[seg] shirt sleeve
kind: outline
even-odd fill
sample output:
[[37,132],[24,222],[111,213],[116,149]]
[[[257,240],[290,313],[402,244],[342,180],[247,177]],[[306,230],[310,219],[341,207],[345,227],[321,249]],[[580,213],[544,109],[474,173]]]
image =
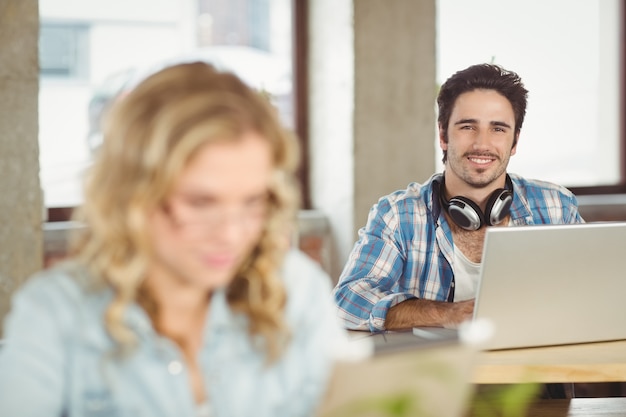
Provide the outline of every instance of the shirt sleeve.
[[51,277],[40,276],[31,280],[21,289],[16,292],[12,299],[12,309],[4,321],[5,339],[0,351],[0,416],[40,417],[61,416],[63,412],[63,400],[66,388],[64,383],[65,367],[63,349],[63,332],[60,325],[64,301],[62,296]]
[[406,240],[402,235],[403,230],[396,206],[383,197],[370,211],[366,226],[359,230],[359,236],[337,285],[333,291],[334,300],[338,308],[338,314],[345,327],[349,329],[377,331],[384,330],[387,311],[393,306],[410,298],[416,298],[413,294],[401,291],[399,283],[403,276],[404,266],[407,262],[406,251],[403,247]]
[[586,221],[582,217],[579,211],[577,198],[572,193],[569,197],[569,201],[565,205],[566,210],[568,211],[566,215],[566,223],[583,223]]

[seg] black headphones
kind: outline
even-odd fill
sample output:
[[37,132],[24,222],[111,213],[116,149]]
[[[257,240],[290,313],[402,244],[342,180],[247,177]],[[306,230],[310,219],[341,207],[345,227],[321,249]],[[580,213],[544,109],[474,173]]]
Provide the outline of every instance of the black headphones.
[[468,198],[461,196],[456,196],[447,201],[445,197],[445,176],[443,176],[439,185],[439,195],[441,203],[450,217],[457,225],[466,230],[474,231],[479,229],[485,225],[493,226],[501,223],[509,213],[513,198],[513,188],[511,180],[507,173],[506,178],[506,188],[500,188],[495,190],[490,196],[487,202],[484,214],[477,204]]

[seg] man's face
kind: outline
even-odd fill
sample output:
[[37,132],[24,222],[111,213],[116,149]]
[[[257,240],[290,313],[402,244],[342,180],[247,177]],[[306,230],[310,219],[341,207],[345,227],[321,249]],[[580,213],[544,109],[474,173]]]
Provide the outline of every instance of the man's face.
[[440,145],[443,150],[447,150],[446,175],[447,183],[450,175],[452,181],[460,180],[474,188],[483,188],[502,178],[505,173],[510,157],[515,154],[517,148],[513,146],[515,136],[515,119],[513,109],[509,101],[503,96],[494,90],[484,90],[480,89],[464,93],[457,98],[452,111],[447,130],[448,139],[446,143],[440,128]]
[[273,170],[271,151],[268,141],[254,133],[247,133],[237,141],[212,143],[204,146],[183,171],[163,209],[158,210],[151,216],[151,228],[155,257],[148,279],[163,280],[202,290],[210,290],[228,285],[234,277],[235,272],[259,240],[263,230],[268,208],[268,191]]

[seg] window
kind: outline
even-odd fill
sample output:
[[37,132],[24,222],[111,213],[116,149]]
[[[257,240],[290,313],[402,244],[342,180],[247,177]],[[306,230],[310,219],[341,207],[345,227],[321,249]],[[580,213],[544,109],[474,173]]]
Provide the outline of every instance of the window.
[[100,116],[134,74],[145,74],[163,62],[174,62],[176,58],[205,57],[219,67],[233,71],[252,86],[269,93],[285,125],[295,127],[292,73],[292,0],[112,0],[40,0],[40,60],[42,80],[39,97],[41,178],[46,208],[76,207],[82,200],[81,188],[83,173],[101,139],[99,127]]
[[88,77],[88,31],[87,26],[83,25],[61,24],[47,24],[43,23],[40,29],[40,70],[41,76],[69,79],[81,79]]
[[522,2],[511,0],[438,0],[438,82],[442,82],[453,73],[475,63],[492,62],[519,73],[529,91],[528,109],[516,155],[511,160],[509,170],[526,176],[548,180],[568,186],[576,192],[626,192],[624,131],[620,123],[624,92],[624,63],[619,59],[624,47],[621,23],[624,19],[623,0],[553,0],[549,2],[534,0]]

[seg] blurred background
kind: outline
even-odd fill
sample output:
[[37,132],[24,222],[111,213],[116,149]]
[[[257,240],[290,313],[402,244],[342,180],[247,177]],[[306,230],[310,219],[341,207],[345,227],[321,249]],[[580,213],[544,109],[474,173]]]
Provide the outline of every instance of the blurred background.
[[51,252],[54,239],[65,226],[55,222],[68,220],[72,209],[82,202],[81,179],[101,141],[100,122],[109,105],[145,76],[170,63],[199,59],[232,71],[272,99],[285,125],[297,133],[303,153],[300,177],[303,193],[303,210],[300,217],[301,245],[336,278],[354,241],[357,229],[365,223],[368,209],[381,196],[442,169],[436,131],[435,97],[440,84],[456,71],[479,62],[493,62],[520,73],[530,93],[527,114],[516,156],[511,159],[510,171],[563,184],[580,196],[583,213],[589,220],[626,219],[626,155],[622,111],[624,96],[624,0],[527,0],[432,0],[421,2],[395,1],[215,0],[39,0],[39,57],[40,61],[39,118],[40,177],[46,212],[47,252]]

